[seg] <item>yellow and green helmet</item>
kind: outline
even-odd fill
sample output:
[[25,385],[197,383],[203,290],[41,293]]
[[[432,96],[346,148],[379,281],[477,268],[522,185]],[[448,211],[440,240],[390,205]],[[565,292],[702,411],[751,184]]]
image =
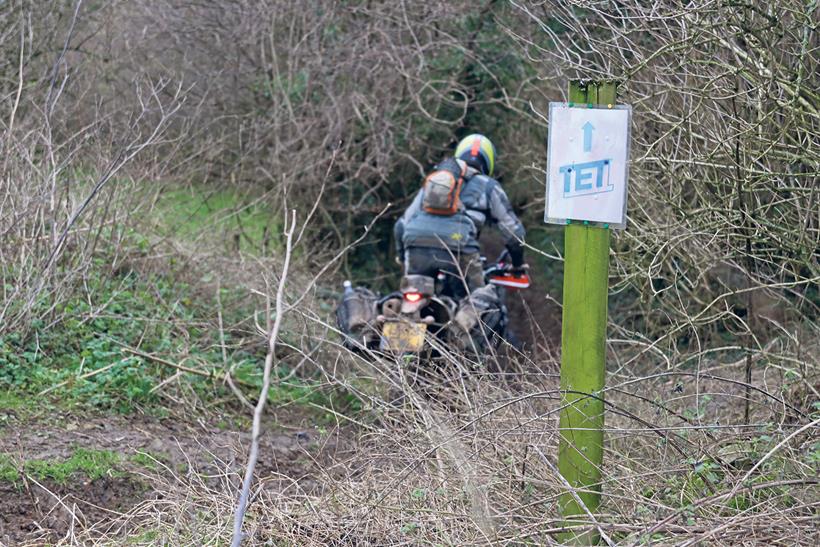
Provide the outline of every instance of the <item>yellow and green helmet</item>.
[[493,172],[496,152],[493,144],[488,138],[480,134],[471,134],[460,141],[456,148],[455,157],[464,161],[469,165],[477,169],[486,175],[491,176]]

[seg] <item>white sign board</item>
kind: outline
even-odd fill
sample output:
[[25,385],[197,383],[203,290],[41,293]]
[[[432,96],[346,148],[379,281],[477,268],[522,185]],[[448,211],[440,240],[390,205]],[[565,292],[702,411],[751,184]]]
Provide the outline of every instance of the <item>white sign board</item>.
[[571,107],[566,103],[550,102],[545,222],[566,224],[570,221],[589,221],[605,224],[613,228],[625,229],[631,107],[627,105],[599,106],[590,108],[585,105]]

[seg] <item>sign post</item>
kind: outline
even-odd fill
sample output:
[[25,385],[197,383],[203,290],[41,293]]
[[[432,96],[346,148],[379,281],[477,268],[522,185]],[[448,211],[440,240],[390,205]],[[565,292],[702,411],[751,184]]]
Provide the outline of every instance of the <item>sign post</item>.
[[[597,511],[600,501],[603,447],[605,364],[610,228],[624,228],[626,223],[626,196],[630,108],[616,105],[616,83],[586,83],[572,81],[569,88],[569,103],[551,103],[547,182],[546,222],[565,224],[562,339],[560,435],[558,461],[559,471],[572,490],[561,495],[559,502],[561,513],[569,530],[562,539],[566,544],[593,545],[599,541],[598,532],[591,526],[590,515]],[[570,527],[584,524],[584,530],[573,531]]]

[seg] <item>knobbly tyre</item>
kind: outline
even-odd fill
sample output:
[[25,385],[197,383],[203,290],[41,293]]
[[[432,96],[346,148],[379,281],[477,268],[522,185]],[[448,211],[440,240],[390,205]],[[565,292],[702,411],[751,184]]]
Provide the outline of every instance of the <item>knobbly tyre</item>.
[[485,286],[459,298],[465,292],[462,279],[441,271],[435,278],[421,275],[404,275],[399,290],[380,297],[365,287],[353,287],[349,281],[344,282],[344,297],[336,310],[337,325],[344,338],[344,346],[354,351],[367,351],[393,355],[415,354],[422,358],[436,357],[442,348],[477,354],[492,352],[505,340],[511,340],[508,324],[509,319],[505,301],[506,291],[524,289],[529,286],[529,278],[524,270],[514,270],[506,263],[507,255],[505,251],[495,263],[484,269]]

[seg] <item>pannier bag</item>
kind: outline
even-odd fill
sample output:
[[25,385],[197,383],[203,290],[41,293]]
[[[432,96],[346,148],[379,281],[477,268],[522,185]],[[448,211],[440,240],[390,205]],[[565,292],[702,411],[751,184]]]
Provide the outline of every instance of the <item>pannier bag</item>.
[[472,292],[460,301],[454,319],[455,328],[451,331],[454,336],[456,344],[461,350],[480,349],[484,349],[487,341],[493,344],[498,342],[496,335],[501,338],[504,332],[506,319],[506,310],[500,301],[495,286],[489,285],[472,291]]
[[337,326],[344,336],[344,345],[350,349],[361,349],[378,343],[379,336],[375,326],[377,313],[376,308],[378,296],[367,288],[361,287],[352,288],[348,287],[341,302],[336,310],[336,318]]
[[425,212],[436,215],[451,216],[458,212],[460,205],[460,194],[467,166],[464,161],[453,158],[448,158],[438,164],[435,168],[425,179],[422,207]]

